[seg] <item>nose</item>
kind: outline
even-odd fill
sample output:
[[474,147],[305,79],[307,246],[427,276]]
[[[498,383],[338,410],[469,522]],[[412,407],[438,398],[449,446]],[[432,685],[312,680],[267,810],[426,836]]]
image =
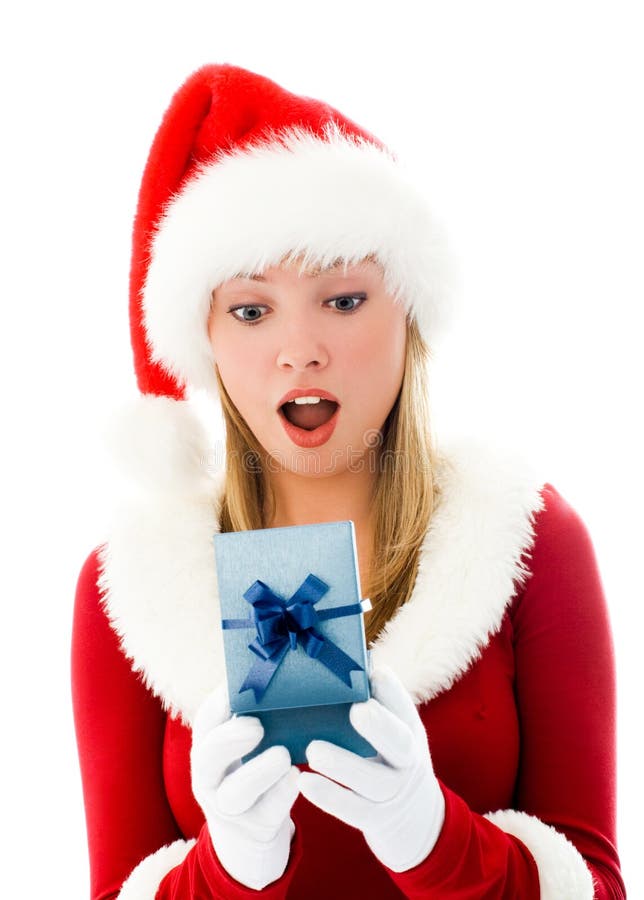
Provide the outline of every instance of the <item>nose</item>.
[[309,368],[316,369],[322,368],[328,364],[328,353],[319,337],[311,326],[303,322],[298,323],[291,323],[284,330],[279,352],[277,356],[277,365],[283,369],[290,369],[298,371],[303,371]]

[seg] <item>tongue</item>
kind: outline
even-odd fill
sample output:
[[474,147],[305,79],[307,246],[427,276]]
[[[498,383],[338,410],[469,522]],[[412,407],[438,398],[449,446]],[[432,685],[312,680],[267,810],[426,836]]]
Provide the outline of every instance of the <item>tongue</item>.
[[284,413],[289,422],[301,428],[308,430],[313,430],[329,420],[337,407],[337,403],[322,399],[316,404],[305,404],[287,403],[283,406]]

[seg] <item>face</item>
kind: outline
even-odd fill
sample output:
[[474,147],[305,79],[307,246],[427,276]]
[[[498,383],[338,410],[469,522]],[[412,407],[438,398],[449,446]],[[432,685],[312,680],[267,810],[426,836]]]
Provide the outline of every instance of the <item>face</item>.
[[[269,456],[271,472],[284,470],[322,477],[366,465],[368,450],[378,443],[383,426],[400,390],[404,370],[406,337],[406,314],[402,304],[386,293],[381,269],[375,262],[365,261],[353,266],[302,274],[299,262],[268,268],[259,277],[231,279],[215,289],[207,328],[220,376],[233,403]],[[326,391],[340,404],[334,416],[335,427],[309,430],[315,416],[335,407],[321,403],[318,410],[300,404],[292,414],[305,429],[297,434],[285,422],[279,408],[284,395],[297,388]]]

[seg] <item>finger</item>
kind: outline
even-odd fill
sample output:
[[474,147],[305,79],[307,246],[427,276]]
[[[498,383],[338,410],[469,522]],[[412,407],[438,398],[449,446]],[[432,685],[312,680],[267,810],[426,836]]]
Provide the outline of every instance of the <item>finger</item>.
[[298,795],[301,773],[295,766],[291,766],[288,772],[272,787],[264,794],[260,798],[252,809],[245,816],[245,825],[250,835],[259,841],[267,842],[273,839],[287,818]]
[[307,747],[306,754],[310,766],[323,775],[343,784],[358,794],[372,801],[381,802],[390,799],[398,793],[401,783],[401,771],[373,759],[365,758],[326,741],[314,740]]
[[365,702],[352,704],[350,711],[350,720],[355,729],[369,741],[387,763],[397,768],[404,768],[411,764],[418,752],[415,738],[408,726],[399,718],[391,712],[378,701],[373,698]]
[[336,784],[323,776],[312,773],[302,772],[300,776],[300,791],[307,799],[325,812],[356,828],[364,828],[368,822],[371,806],[371,802],[347,789]]
[[225,682],[221,682],[207,697],[199,707],[192,725],[193,741],[197,740],[213,728],[230,718],[231,714],[227,689]]
[[426,741],[426,732],[412,697],[393,670],[388,667],[381,666],[372,673],[370,680],[372,695],[384,706],[406,723],[418,740]]
[[291,768],[290,755],[286,747],[279,745],[269,748],[244,764],[223,779],[217,791],[217,806],[225,815],[238,815],[247,810],[257,802],[258,798],[276,784]]
[[206,787],[216,788],[227,773],[231,765],[238,763],[241,758],[255,748],[262,739],[264,732],[261,722],[255,717],[240,716],[232,718],[213,728],[197,743],[193,743],[191,751],[191,765],[193,772],[198,772],[200,780]]

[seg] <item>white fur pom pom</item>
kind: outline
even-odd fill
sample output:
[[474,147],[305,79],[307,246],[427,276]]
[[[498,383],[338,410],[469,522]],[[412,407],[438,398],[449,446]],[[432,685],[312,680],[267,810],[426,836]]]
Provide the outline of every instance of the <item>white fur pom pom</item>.
[[207,468],[209,445],[206,430],[187,401],[178,401],[167,397],[146,394],[111,415],[104,430],[105,442],[119,471],[144,491],[185,494],[202,494],[212,485],[212,477]]

